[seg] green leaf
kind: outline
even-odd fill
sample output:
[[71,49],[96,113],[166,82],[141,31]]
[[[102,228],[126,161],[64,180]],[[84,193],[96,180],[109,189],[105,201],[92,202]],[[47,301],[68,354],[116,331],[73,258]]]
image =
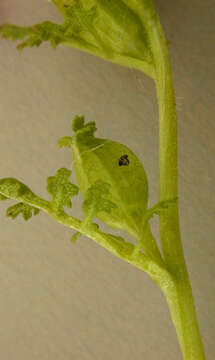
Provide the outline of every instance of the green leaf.
[[76,195],[78,194],[78,187],[70,182],[69,179],[71,175],[71,171],[65,168],[62,168],[57,171],[55,176],[52,176],[47,179],[47,191],[52,195],[53,199],[51,202],[51,206],[57,210],[63,210],[63,207],[67,207],[71,208],[72,207],[71,198]]
[[104,42],[110,53],[121,53],[130,54],[130,56],[140,58],[144,56],[151,62],[152,58],[151,52],[147,42],[145,31],[137,12],[133,11],[132,7],[131,7],[122,0],[69,0],[63,0],[59,1],[53,1],[67,20],[72,24],[71,27],[79,36],[82,32],[85,37],[91,35],[96,45],[101,45],[100,41]]
[[6,215],[14,219],[20,214],[22,214],[24,219],[26,221],[32,217],[32,212],[34,216],[38,214],[40,210],[37,208],[31,206],[27,204],[21,203],[17,203],[17,204],[12,206],[7,209]]
[[[104,206],[103,210],[100,209],[97,215],[98,218],[114,228],[122,229],[128,232],[132,235],[138,238],[142,224],[143,218],[147,208],[148,196],[148,183],[145,171],[140,161],[128,147],[117,142],[105,139],[96,138],[94,134],[96,127],[94,122],[90,122],[85,124],[82,121],[81,125],[70,140],[69,145],[72,149],[74,166],[77,183],[86,202],[84,206],[88,206],[88,201],[94,204],[92,200],[105,193],[105,200],[99,201],[97,206]],[[109,213],[107,200],[117,205],[119,207],[112,208]],[[120,166],[120,159],[127,154],[126,165]],[[109,184],[109,193],[107,193],[107,188],[98,181]],[[88,192],[89,188],[96,183],[96,187],[91,188],[94,192]]]
[[0,35],[2,38],[15,40],[24,40],[16,46],[20,50],[26,47],[39,46],[42,42],[48,41],[54,49],[59,44],[63,44],[77,48],[91,53],[102,58],[106,59],[118,64],[132,68],[140,69],[153,78],[155,77],[154,64],[150,45],[146,29],[145,22],[150,24],[150,16],[142,16],[142,13],[147,14],[147,11],[143,10],[136,0],[131,1],[119,0],[52,0],[64,17],[62,24],[57,24],[50,21],[45,21],[41,23],[26,27],[7,24],[0,26]]
[[[63,210],[63,206],[72,207],[71,198],[78,193],[78,189],[77,185],[70,183],[69,178],[71,174],[71,171],[64,168],[62,168],[57,171],[55,176],[52,176],[47,179],[47,188],[48,192],[52,195],[52,200],[48,201],[41,198],[32,192],[30,188],[18,180],[13,178],[5,178],[0,180],[0,200],[13,199],[18,201],[18,204],[8,208],[7,215],[13,218],[19,215],[18,214],[22,213],[25,220],[27,220],[32,216],[32,212],[36,215],[39,211],[41,209],[53,216],[54,214],[55,220],[59,212],[65,217],[67,216]],[[76,219],[70,216],[70,220],[75,222],[73,223],[77,225]],[[62,222],[62,216],[61,219]]]
[[6,39],[10,39],[14,41],[23,39],[30,34],[31,34],[32,30],[32,27],[25,27],[8,24],[5,24],[0,26],[0,34],[2,38]]
[[32,192],[29,187],[24,184],[18,180],[13,178],[5,178],[0,180],[0,200],[13,199],[19,201],[18,203],[8,208],[6,214],[10,217],[14,219],[21,213],[26,221],[32,217],[32,212],[35,216],[39,213],[39,209],[48,209],[49,205],[47,201],[42,199]]
[[45,22],[29,27],[23,27],[14,25],[6,24],[0,27],[0,34],[2,38],[14,40],[21,40],[26,39],[16,47],[21,50],[25,47],[31,47],[35,46],[38,47],[41,43],[45,41],[49,41],[52,47],[56,48],[57,45],[65,40],[65,27],[61,25],[56,24],[49,21],[43,21]]
[[84,132],[85,134],[88,133],[89,135],[93,135],[96,130],[97,130],[96,125],[97,124],[93,121],[87,122],[88,123],[84,124],[85,119],[84,116],[78,117],[80,116],[76,116],[73,120],[72,124],[72,128],[75,133],[83,134]]
[[[79,136],[81,136],[81,134],[85,134],[84,136],[85,136],[87,132],[88,135],[93,135],[94,133],[97,129],[94,121],[84,124],[84,116],[76,116],[73,120],[72,124],[72,128],[74,132],[78,132]],[[65,137],[60,138],[58,142],[58,146],[61,147],[65,146],[66,147],[72,147],[72,144],[74,139],[73,138],[69,136],[65,136]]]
[[67,21],[70,27],[69,26],[69,31],[76,35],[79,35],[84,32],[93,33],[93,24],[95,19],[97,15],[97,10],[96,6],[88,7],[84,6],[82,1],[79,0],[77,1],[78,0],[74,1],[69,5],[64,5],[65,13],[65,18]]

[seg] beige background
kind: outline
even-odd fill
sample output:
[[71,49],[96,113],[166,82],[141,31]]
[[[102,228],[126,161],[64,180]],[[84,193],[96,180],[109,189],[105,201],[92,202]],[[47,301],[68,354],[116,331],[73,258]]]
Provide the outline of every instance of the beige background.
[[[160,291],[146,274],[116,258],[87,238],[81,238],[76,245],[70,244],[71,230],[60,225],[43,213],[26,223],[21,217],[14,222],[3,215],[8,204],[2,202],[0,216],[0,352],[2,360],[101,360],[149,360],[178,360],[182,359],[166,303]],[[55,52],[45,43],[38,49],[27,49],[19,53],[11,42],[0,41],[0,177],[16,177],[28,184],[40,195],[46,196],[46,177],[54,174],[59,167],[71,167],[71,152],[67,149],[57,149],[58,137],[71,134],[71,121],[75,114],[85,114],[88,121],[96,120],[99,129],[98,136],[110,138],[125,143],[134,150],[143,162],[149,178],[151,205],[157,200],[158,130],[155,91],[152,81],[139,72],[120,67],[69,48],[59,47]],[[215,152],[214,89],[215,71],[214,62],[214,41],[215,5],[213,0],[171,1],[156,0],[156,2],[167,37],[171,41],[170,50],[173,67],[179,118],[180,210],[183,242],[197,308],[199,321],[208,360],[215,359],[214,333],[215,329],[214,305],[215,297],[215,270],[214,266],[215,248],[215,173],[214,156]],[[0,0],[0,23],[9,22],[28,25],[48,19],[60,22],[61,18],[54,6],[45,0]],[[80,204],[76,200],[72,211],[81,216]],[[154,219],[155,232],[157,225]]]

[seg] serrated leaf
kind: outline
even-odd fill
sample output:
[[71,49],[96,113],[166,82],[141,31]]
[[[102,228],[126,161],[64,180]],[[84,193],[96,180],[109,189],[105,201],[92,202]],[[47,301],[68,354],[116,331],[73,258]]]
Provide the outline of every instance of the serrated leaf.
[[22,214],[25,221],[29,220],[32,216],[32,215],[36,215],[38,214],[40,210],[39,209],[34,207],[27,204],[22,203],[18,203],[12,206],[7,209],[6,215],[14,219],[20,214]]
[[51,204],[55,209],[59,210],[63,210],[63,207],[67,207],[71,208],[72,207],[71,198],[76,195],[77,195],[79,190],[77,185],[73,184],[69,181],[69,179],[71,175],[71,171],[65,168],[62,168],[57,171],[55,176],[52,176],[47,179],[47,191],[52,195],[53,199],[51,202]]

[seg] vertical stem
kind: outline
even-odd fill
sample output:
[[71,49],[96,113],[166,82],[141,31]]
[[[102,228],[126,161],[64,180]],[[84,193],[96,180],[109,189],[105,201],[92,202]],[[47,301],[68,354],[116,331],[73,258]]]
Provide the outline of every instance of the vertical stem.
[[[168,270],[174,278],[175,286],[174,291],[163,288],[170,310],[173,322],[175,326],[182,352],[185,360],[204,360],[205,356],[197,321],[191,287],[184,257],[180,234],[178,210],[178,205],[177,203],[160,214],[160,234],[163,256]],[[150,23],[147,29],[150,45],[152,50],[155,67],[156,76],[155,80],[159,107],[159,201],[172,199],[178,196],[177,151],[177,118],[175,100],[169,56],[165,38],[157,15]]]

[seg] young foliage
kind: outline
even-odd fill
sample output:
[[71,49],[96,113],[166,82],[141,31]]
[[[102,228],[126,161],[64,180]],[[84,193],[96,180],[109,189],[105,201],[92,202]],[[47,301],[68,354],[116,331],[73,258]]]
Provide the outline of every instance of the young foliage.
[[47,209],[49,203],[39,197],[30,190],[31,189],[18,180],[13,178],[5,178],[0,180],[0,200],[14,199],[18,201],[18,203],[8,208],[5,214],[13,219],[15,219],[19,214],[23,215],[24,220],[30,219],[34,215],[38,215],[40,208]]
[[[10,178],[8,178],[0,180],[0,200],[6,200],[10,198],[20,200],[22,199],[27,202],[31,200],[32,200],[34,203],[37,198],[35,194],[25,185],[18,181],[18,180]],[[32,215],[36,215],[41,211],[37,208],[33,206],[23,202],[20,202],[10,207],[7,210],[6,215],[11,218],[14,219],[20,214],[22,214],[25,221],[32,217]]]
[[5,39],[9,38],[15,41],[22,40],[17,47],[20,50],[26,47],[38,46],[43,42],[49,42],[53,48],[60,44],[74,47],[91,53],[118,64],[130,67],[144,70],[148,76],[154,78],[154,71],[153,58],[146,31],[145,24],[133,4],[122,0],[58,0],[52,0],[64,17],[62,24],[57,24],[50,21],[45,21],[41,23],[26,27],[9,24],[0,25],[0,36]]
[[40,209],[34,207],[27,204],[23,203],[20,202],[12,206],[7,209],[6,215],[14,219],[20,214],[22,214],[25,221],[29,220],[32,216],[32,215],[36,215],[39,213]]
[[71,174],[71,171],[65,168],[62,168],[57,171],[55,176],[52,176],[47,179],[47,190],[52,196],[51,202],[41,198],[32,192],[30,188],[18,180],[13,178],[5,178],[0,180],[0,200],[14,199],[14,200],[18,201],[18,204],[8,208],[7,213],[11,218],[15,218],[18,214],[22,213],[25,220],[28,220],[32,215],[32,211],[34,215],[39,214],[39,208],[47,212],[52,212],[56,213],[63,212],[63,209],[65,206],[71,208],[72,205],[71,200],[72,197],[78,194],[78,189],[77,185],[70,183],[69,179]]
[[[72,240],[74,243],[82,233],[88,236],[119,256],[124,256],[133,249],[133,245],[128,243],[121,237],[110,234],[106,234],[100,231],[98,225],[92,222],[93,218],[100,212],[105,212],[109,215],[113,209],[117,207],[115,203],[107,198],[110,192],[110,185],[101,180],[96,181],[87,191],[83,203],[84,220],[82,221],[72,216],[67,215],[64,210],[64,207],[72,207],[71,198],[78,194],[78,187],[70,182],[71,171],[65,168],[60,168],[54,176],[50,176],[47,180],[47,191],[52,195],[52,200],[48,201],[39,197],[27,186],[17,179],[11,178],[0,179],[0,200],[12,199],[17,201],[17,204],[11,206],[6,210],[6,215],[14,219],[21,213],[26,220],[39,213],[40,209],[47,213],[57,221],[77,231],[73,236]],[[76,116],[73,123],[73,128],[77,130],[81,126],[77,125],[82,122],[81,117]],[[89,131],[95,129],[95,122],[88,122],[89,126],[85,126],[85,131],[89,133]]]
[[65,168],[62,168],[57,171],[55,176],[52,176],[47,179],[47,191],[51,194],[53,198],[50,204],[51,204],[52,208],[56,209],[58,211],[62,211],[65,206],[70,208],[72,207],[71,198],[76,195],[77,195],[79,190],[77,186],[69,181],[69,179],[71,175],[71,171]]
[[24,27],[13,25],[7,24],[0,27],[0,34],[3,38],[7,39],[9,38],[14,41],[19,40],[24,40],[17,46],[18,50],[22,50],[25,47],[31,47],[35,46],[38,47],[41,43],[46,41],[50,42],[51,46],[55,49],[57,45],[64,41],[65,37],[65,27],[48,21],[44,22],[33,26]]
[[[47,177],[47,191],[52,195],[52,200],[48,201],[40,198],[25,185],[16,179],[8,178],[0,180],[0,196],[3,201],[9,197],[20,202],[7,210],[7,215],[13,218],[22,213],[25,220],[30,218],[32,214],[36,215],[41,209],[53,216],[56,220],[69,226],[77,231],[72,238],[73,243],[77,240],[81,233],[94,236],[99,230],[99,226],[91,221],[96,217],[114,228],[122,229],[134,236],[138,243],[138,251],[144,250],[145,254],[162,264],[162,259],[155,240],[152,235],[147,220],[147,230],[143,229],[143,222],[147,217],[148,212],[147,208],[148,194],[148,185],[144,168],[133,152],[124,145],[107,139],[99,139],[94,136],[96,125],[93,121],[85,123],[83,116],[76,116],[73,121],[72,126],[75,134],[71,137],[65,136],[59,140],[59,146],[68,146],[72,148],[76,178],[84,199],[82,206],[85,220],[81,221],[65,213],[64,207],[72,207],[71,198],[78,194],[78,186],[70,182],[71,170],[60,168],[54,176]],[[120,160],[126,151],[126,162],[121,164]],[[117,239],[111,234],[111,240]]]
[[[83,117],[76,117],[73,121],[73,127],[75,134],[71,137],[64,137],[59,140],[59,146],[67,146],[71,147],[73,156],[73,162],[77,183],[84,198],[89,188],[100,179],[110,185],[110,192],[107,196],[107,200],[111,201],[117,204],[117,208],[112,209],[111,213],[100,211],[97,217],[112,227],[124,230],[132,235],[136,238],[139,238],[142,220],[147,208],[148,196],[148,183],[145,171],[141,163],[134,153],[126,146],[115,141],[104,139],[96,138],[94,134],[96,127],[94,122],[89,122],[85,124]],[[119,166],[119,160],[125,154],[128,156],[129,164],[124,166]]]
[[38,205],[44,204],[42,205],[47,205],[47,203],[43,203],[44,200],[39,197],[31,191],[31,189],[20,181],[14,178],[3,178],[5,179],[0,179],[0,195],[2,200],[11,199],[17,200],[31,205]]
[[[14,219],[21,213],[26,221],[33,215],[39,214],[40,209],[47,213],[57,221],[62,224],[76,230],[72,240],[74,243],[82,233],[106,248],[117,256],[123,258],[128,257],[129,262],[133,263],[131,256],[134,245],[126,242],[123,238],[112,234],[107,234],[99,230],[99,226],[92,222],[94,216],[96,216],[100,211],[108,213],[118,206],[106,198],[109,193],[110,185],[100,180],[93,184],[87,191],[83,204],[84,220],[82,221],[72,216],[68,215],[63,211],[63,206],[71,207],[71,197],[78,194],[78,187],[70,182],[69,179],[71,173],[69,169],[61,168],[57,171],[55,176],[52,176],[47,179],[47,190],[52,196],[52,200],[48,201],[39,197],[27,186],[18,180],[13,178],[8,178],[0,179],[0,200],[14,199],[18,202],[6,210],[6,215]],[[156,266],[151,260],[146,258],[143,263],[141,262],[138,266],[148,271],[148,261]],[[81,117],[76,117],[74,122],[78,127]],[[135,264],[137,263],[135,259]]]

